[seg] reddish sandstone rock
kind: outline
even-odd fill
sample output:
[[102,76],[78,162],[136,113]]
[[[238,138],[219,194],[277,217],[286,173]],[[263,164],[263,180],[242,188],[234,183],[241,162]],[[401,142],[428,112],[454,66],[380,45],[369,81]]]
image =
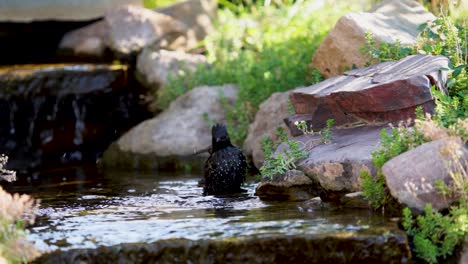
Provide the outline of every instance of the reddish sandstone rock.
[[353,70],[311,86],[295,89],[290,97],[296,113],[285,120],[290,128],[293,135],[299,135],[300,131],[295,127],[294,122],[304,120],[315,129],[320,129],[324,127],[327,119],[334,119],[337,126],[344,126],[356,123],[364,123],[369,124],[395,122],[414,117],[414,109],[421,105],[426,112],[432,112],[434,108],[434,99],[430,91],[431,86],[435,85],[439,89],[445,91],[445,84],[448,73],[441,68],[447,68],[448,58],[441,56],[413,55],[398,61],[381,63],[367,68]]

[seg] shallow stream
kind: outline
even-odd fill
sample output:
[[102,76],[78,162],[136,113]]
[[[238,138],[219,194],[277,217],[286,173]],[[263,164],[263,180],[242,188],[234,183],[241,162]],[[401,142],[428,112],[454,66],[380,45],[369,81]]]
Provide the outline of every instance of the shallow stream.
[[248,183],[244,188],[248,191],[238,195],[219,197],[202,195],[202,188],[198,186],[199,175],[143,174],[139,173],[107,172],[93,177],[82,174],[78,177],[63,177],[59,183],[41,183],[41,189],[32,189],[34,197],[41,200],[41,207],[36,225],[32,229],[28,239],[35,243],[39,249],[44,250],[83,248],[94,248],[100,246],[110,246],[122,243],[145,242],[149,243],[172,238],[183,238],[192,240],[225,238],[262,237],[285,235],[351,233],[371,227],[386,225],[387,221],[380,216],[365,210],[359,211],[328,211],[307,209],[303,203],[291,202],[264,202],[254,195],[255,183]]

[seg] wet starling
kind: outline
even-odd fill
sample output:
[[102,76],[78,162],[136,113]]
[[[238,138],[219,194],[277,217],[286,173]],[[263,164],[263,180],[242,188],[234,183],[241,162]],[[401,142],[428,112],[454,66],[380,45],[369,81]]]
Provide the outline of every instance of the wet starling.
[[247,165],[245,157],[240,149],[232,145],[226,128],[224,125],[217,124],[212,127],[212,146],[210,155],[205,164],[204,171],[204,193],[209,195],[214,194],[225,194],[238,192],[242,191],[241,186],[245,179]]

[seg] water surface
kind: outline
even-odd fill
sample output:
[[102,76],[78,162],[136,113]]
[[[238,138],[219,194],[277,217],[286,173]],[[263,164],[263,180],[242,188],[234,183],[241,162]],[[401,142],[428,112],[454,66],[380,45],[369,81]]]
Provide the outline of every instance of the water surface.
[[33,195],[42,201],[37,223],[31,230],[29,237],[41,250],[84,248],[94,248],[100,246],[110,246],[122,243],[149,242],[173,238],[184,238],[193,240],[204,239],[222,239],[287,235],[344,233],[350,235],[354,232],[374,226],[384,225],[385,221],[379,216],[367,211],[314,211],[306,209],[301,202],[264,202],[254,195],[255,183],[251,182],[245,185],[246,193],[228,196],[202,196],[202,188],[197,185],[201,175],[179,175],[155,173],[146,174],[127,172],[107,172],[101,175],[92,176],[80,174],[76,177],[64,176],[59,183],[42,183],[41,188],[34,188]]

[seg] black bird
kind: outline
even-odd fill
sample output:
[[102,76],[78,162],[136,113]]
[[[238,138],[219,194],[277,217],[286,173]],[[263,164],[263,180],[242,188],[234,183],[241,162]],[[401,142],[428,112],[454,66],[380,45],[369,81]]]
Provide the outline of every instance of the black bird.
[[246,158],[240,149],[232,145],[225,125],[217,124],[212,127],[212,145],[210,155],[205,163],[204,170],[204,194],[212,195],[213,194],[226,194],[240,192],[242,191],[241,184],[244,182],[247,168]]

